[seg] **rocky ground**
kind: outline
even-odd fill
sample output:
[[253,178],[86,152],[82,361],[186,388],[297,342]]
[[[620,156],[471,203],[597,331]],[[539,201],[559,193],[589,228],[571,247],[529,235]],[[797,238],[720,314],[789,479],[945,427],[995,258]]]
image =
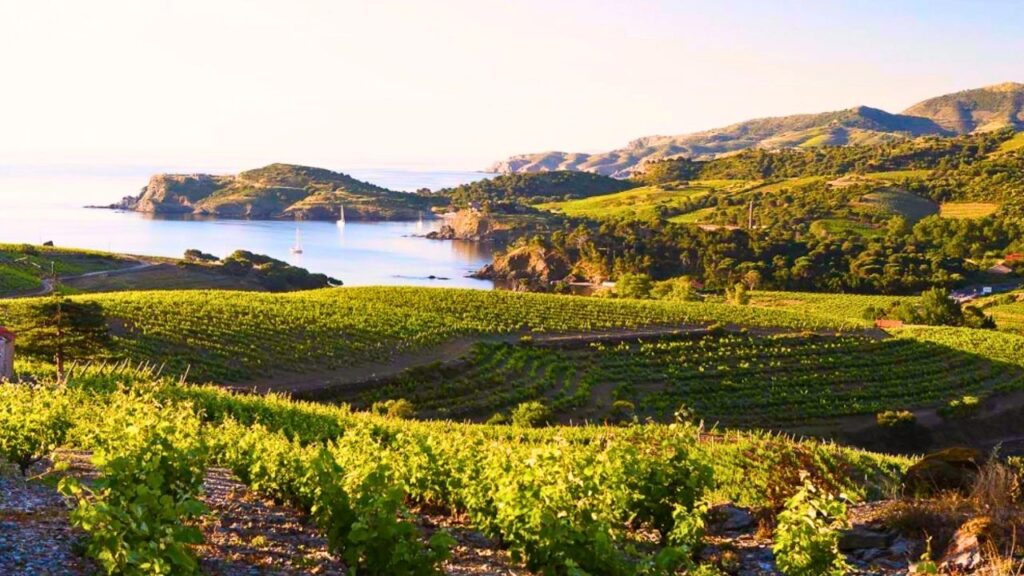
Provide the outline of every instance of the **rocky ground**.
[[[243,485],[227,469],[210,469],[205,482],[203,499],[211,511],[199,524],[206,542],[195,549],[204,573],[218,576],[279,575],[345,575],[343,561],[329,552],[325,538],[300,511],[262,498]],[[68,503],[58,494],[51,462],[42,462],[24,477],[10,467],[0,469],[0,573],[7,575],[84,575],[97,573],[97,565],[83,557],[86,535],[70,525]],[[702,559],[735,576],[779,576],[772,553],[771,531],[762,526],[753,511],[723,504],[711,510]],[[844,534],[839,544],[858,576],[885,576],[908,574],[912,563],[924,553],[924,541],[906,537],[883,525],[882,512],[888,504],[884,502],[850,507],[851,529]],[[450,532],[456,541],[452,560],[445,565],[445,573],[454,576],[527,576],[531,573],[513,565],[498,544],[457,518],[438,510],[415,510],[424,535],[441,528]],[[952,561],[958,566],[977,565],[980,559],[976,540],[954,538]],[[86,480],[95,473],[85,452],[63,452],[56,458],[68,464],[68,472]],[[972,574],[971,568],[944,573]]]
[[[200,523],[205,543],[196,549],[203,573],[218,576],[285,575],[344,575],[346,568],[339,558],[328,551],[326,540],[300,511],[265,499],[252,492],[226,469],[210,469],[205,480],[203,500],[211,511]],[[43,462],[31,469],[25,478],[9,466],[0,470],[0,574],[7,576],[74,576],[98,573],[97,565],[83,557],[85,534],[71,525],[69,518],[70,506],[57,491],[51,462]],[[438,529],[448,530],[456,539],[453,557],[445,566],[445,573],[455,576],[521,576],[529,573],[511,565],[507,554],[492,541],[455,518],[422,510],[418,517],[425,532]],[[57,457],[69,464],[69,473],[86,479],[94,473],[86,453],[64,452]]]

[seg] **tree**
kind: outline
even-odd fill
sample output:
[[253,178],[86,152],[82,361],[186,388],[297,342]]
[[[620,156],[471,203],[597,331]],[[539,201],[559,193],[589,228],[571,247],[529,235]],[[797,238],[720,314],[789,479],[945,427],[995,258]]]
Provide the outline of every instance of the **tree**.
[[27,355],[54,361],[59,378],[63,378],[65,365],[68,360],[92,359],[107,349],[110,339],[107,323],[101,306],[94,302],[72,301],[55,289],[53,297],[39,302],[33,305],[29,317],[36,319],[34,324],[22,329],[19,333],[19,347]]
[[619,296],[625,298],[636,298],[643,299],[650,298],[653,285],[650,275],[644,274],[633,274],[628,273],[620,275],[615,286],[615,293]]

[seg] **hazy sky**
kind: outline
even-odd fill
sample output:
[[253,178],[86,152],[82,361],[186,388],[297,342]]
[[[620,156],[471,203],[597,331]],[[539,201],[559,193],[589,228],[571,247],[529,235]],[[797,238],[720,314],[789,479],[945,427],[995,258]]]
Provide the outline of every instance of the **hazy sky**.
[[486,0],[350,1],[167,0],[84,1],[0,0],[0,164],[50,164],[159,165],[244,168],[278,160],[336,168],[395,165],[478,169],[509,154],[547,150],[596,151],[617,147],[638,136],[689,132],[760,116],[831,110],[865,104],[897,112],[925,97],[1005,81],[1024,81],[1024,3],[968,1],[794,2]]

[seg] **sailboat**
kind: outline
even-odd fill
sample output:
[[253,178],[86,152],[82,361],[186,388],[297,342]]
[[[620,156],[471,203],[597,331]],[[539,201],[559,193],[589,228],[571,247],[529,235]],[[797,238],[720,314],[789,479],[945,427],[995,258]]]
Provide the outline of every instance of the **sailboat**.
[[303,252],[301,237],[301,232],[297,222],[296,229],[295,243],[290,249],[291,254],[302,254]]
[[345,218],[344,209],[343,205],[339,205],[339,218],[337,221],[337,226],[341,227],[345,226]]

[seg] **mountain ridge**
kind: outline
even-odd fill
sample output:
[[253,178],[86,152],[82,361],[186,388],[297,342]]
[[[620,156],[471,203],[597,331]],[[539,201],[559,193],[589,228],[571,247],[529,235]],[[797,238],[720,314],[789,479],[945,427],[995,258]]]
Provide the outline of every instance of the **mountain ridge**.
[[679,135],[652,135],[634,139],[621,148],[606,152],[592,154],[555,151],[515,155],[491,165],[487,171],[505,173],[569,170],[593,172],[607,176],[628,177],[647,160],[681,157],[708,159],[750,148],[773,149],[855,144],[871,145],[887,141],[924,136],[949,136],[1009,127],[1024,131],[1024,84],[1007,82],[944,95],[922,101],[897,114],[864,105],[836,111],[750,119],[718,128]]

